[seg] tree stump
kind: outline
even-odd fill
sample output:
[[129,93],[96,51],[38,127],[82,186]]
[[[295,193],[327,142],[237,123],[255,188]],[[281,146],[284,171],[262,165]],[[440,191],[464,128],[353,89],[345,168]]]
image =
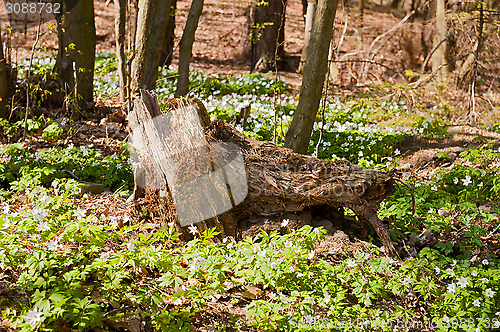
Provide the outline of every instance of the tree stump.
[[[211,144],[223,142],[233,143],[241,149],[247,180],[248,193],[244,200],[231,210],[197,224],[199,231],[215,226],[222,236],[232,236],[238,238],[254,234],[266,225],[275,225],[271,229],[279,229],[283,216],[300,215],[306,219],[310,219],[310,214],[315,211],[329,211],[331,217],[338,216],[338,211],[345,207],[352,209],[361,222],[374,228],[387,253],[393,256],[397,255],[387,230],[376,213],[382,200],[394,191],[394,181],[390,175],[381,171],[364,169],[347,161],[326,161],[295,153],[289,149],[277,146],[271,143],[258,141],[246,137],[226,122],[216,119],[211,121],[205,108],[199,100],[170,99],[167,103],[164,112],[174,109],[181,110],[189,104],[196,108],[206,141]],[[134,199],[138,208],[164,224],[173,222],[186,239],[190,237],[186,229],[179,226],[176,211],[168,185],[161,189],[146,189],[138,185],[149,177],[153,181],[159,177],[163,179],[168,177],[164,174],[153,174],[156,168],[151,168],[151,172],[144,167],[140,173],[135,172],[136,187],[134,193]],[[136,99],[134,110],[129,116],[129,129],[136,134],[152,135],[144,129],[144,122],[163,114],[158,105],[155,96],[143,90],[141,96]]]

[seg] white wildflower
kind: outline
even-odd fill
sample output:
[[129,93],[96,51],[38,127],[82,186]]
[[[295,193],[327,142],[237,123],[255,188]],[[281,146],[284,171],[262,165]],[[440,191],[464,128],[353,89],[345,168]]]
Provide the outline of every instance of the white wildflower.
[[191,273],[195,271],[199,268],[203,266],[204,260],[204,258],[199,256],[195,257],[194,257],[192,262],[190,263],[189,268]]
[[477,307],[480,307],[480,301],[481,300],[477,299],[475,300],[474,300],[472,304]]
[[130,251],[134,251],[135,249],[135,244],[132,242],[128,242],[127,245],[126,244],[128,250]]
[[41,208],[36,208],[32,210],[33,217],[36,219],[40,221],[44,219],[47,216],[48,212]]
[[288,219],[284,219],[281,224],[281,227],[286,227],[289,223],[290,220]]
[[40,318],[43,316],[43,312],[37,310],[39,309],[35,308],[34,309],[29,311],[27,315],[24,317],[27,322],[30,326],[34,328],[42,319]]
[[79,220],[83,219],[84,217],[85,219],[86,214],[86,210],[84,209],[79,208],[81,207],[76,207],[78,208],[74,211],[73,215]]
[[50,228],[48,225],[48,222],[44,221],[42,221],[38,224],[38,228],[37,228],[39,232],[43,232],[51,229]]
[[357,265],[355,261],[352,259],[350,259],[346,261],[347,266],[350,267],[355,267]]
[[455,293],[456,289],[455,285],[456,284],[452,283],[448,285],[447,288],[447,292],[454,293]]
[[466,278],[462,276],[462,277],[459,278],[457,282],[457,285],[461,287],[462,288],[468,287],[469,283],[467,279],[468,278]]
[[197,234],[197,226],[193,225],[192,225],[188,227],[189,231],[189,234],[190,232],[193,236]]
[[55,251],[58,250],[59,246],[59,245],[58,241],[54,239],[55,240],[50,240],[47,244],[47,249],[51,251]]
[[102,261],[104,261],[108,260],[111,255],[111,253],[109,252],[102,252],[100,255],[99,259]]
[[466,175],[465,179],[460,180],[462,181],[464,186],[467,186],[472,183],[472,181],[470,175]]
[[313,250],[309,253],[308,258],[309,259],[313,259],[315,255],[315,250]]
[[484,284],[489,282],[490,281],[486,278],[481,278],[480,281]]
[[485,295],[487,297],[493,298],[493,297],[496,292],[494,292],[491,288],[488,288],[487,290],[486,288]]
[[489,261],[487,259],[483,259],[481,262],[482,264],[486,266],[487,265],[489,265]]
[[49,196],[45,195],[41,198],[40,199],[40,203],[41,201],[44,205],[48,205],[52,200]]
[[478,273],[476,270],[473,270],[471,273],[472,276],[475,277],[479,274]]

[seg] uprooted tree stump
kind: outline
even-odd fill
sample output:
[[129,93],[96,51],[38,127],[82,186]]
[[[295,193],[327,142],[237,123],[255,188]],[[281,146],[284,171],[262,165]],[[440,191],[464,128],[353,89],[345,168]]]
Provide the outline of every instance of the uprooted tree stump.
[[[347,161],[326,161],[295,153],[289,149],[277,146],[271,143],[258,141],[246,137],[224,121],[216,120],[211,121],[206,109],[199,100],[169,99],[162,113],[155,96],[146,91],[141,91],[141,96],[135,100],[134,110],[129,116],[129,129],[146,137],[146,141],[155,144],[148,136],[162,137],[144,123],[173,109],[178,110],[187,105],[192,105],[196,108],[205,139],[208,143],[229,142],[235,144],[241,149],[247,180],[248,193],[245,199],[231,210],[197,224],[199,230],[214,227],[224,236],[231,236],[238,238],[256,234],[261,229],[279,229],[283,216],[298,215],[310,219],[311,211],[326,210],[331,212],[330,218],[335,218],[341,215],[340,211],[345,207],[352,209],[361,222],[374,228],[387,253],[395,256],[396,252],[386,228],[376,213],[382,200],[394,191],[394,181],[389,174],[376,170],[366,170]],[[153,181],[157,181],[158,174],[154,175],[146,167],[146,171],[135,172],[136,187],[134,193],[134,200],[138,209],[164,224],[176,222],[176,227],[188,239],[189,234],[186,228],[179,225],[176,210],[168,187],[161,189],[144,188],[139,185],[149,178]],[[187,140],[185,134],[178,139]],[[182,154],[178,154],[178,158],[183,158]],[[193,124],[183,123],[188,127]],[[186,165],[188,170],[193,165]]]

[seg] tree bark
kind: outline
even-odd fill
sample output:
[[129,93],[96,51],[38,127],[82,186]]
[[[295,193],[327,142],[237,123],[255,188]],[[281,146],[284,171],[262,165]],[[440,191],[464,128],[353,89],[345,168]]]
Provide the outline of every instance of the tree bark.
[[167,67],[171,65],[173,57],[174,46],[175,40],[175,17],[177,4],[177,0],[172,0],[172,2],[170,14],[170,18],[167,24],[166,35],[164,39],[163,48],[160,58],[160,65]]
[[436,0],[436,23],[435,36],[434,40],[436,45],[444,39],[446,40],[437,48],[432,57],[432,68],[433,72],[438,71],[435,78],[439,81],[445,81],[449,74],[449,67],[445,65],[449,62],[448,55],[449,57],[449,43],[446,38],[448,33],[447,28],[446,17],[445,0]]
[[54,70],[57,75],[57,79],[65,85],[66,92],[74,98],[79,108],[85,108],[88,103],[93,101],[93,85],[96,39],[96,34],[94,16],[94,5],[93,0],[61,0],[61,14],[57,16],[58,40],[58,52]]
[[[206,142],[213,145],[228,141],[241,149],[245,170],[248,193],[242,202],[229,211],[198,224],[199,231],[215,226],[222,236],[232,236],[239,238],[256,235],[262,228],[268,231],[280,230],[280,224],[284,216],[294,219],[292,227],[298,227],[311,220],[311,216],[319,212],[332,211],[326,218],[334,222],[338,216],[337,212],[347,207],[353,210],[362,222],[374,228],[387,252],[395,256],[396,252],[386,228],[377,216],[376,212],[381,201],[394,191],[394,182],[390,175],[376,170],[366,170],[347,161],[324,161],[294,153],[290,149],[279,147],[271,143],[252,140],[245,136],[223,121],[215,120],[211,122],[208,114],[202,103],[197,100],[192,100],[188,103],[195,106]],[[178,230],[182,231],[185,238],[190,238],[186,228],[181,228],[178,222],[176,209],[169,191],[152,189],[136,188],[135,202],[138,209],[164,224],[176,221]],[[150,96],[147,92],[143,92],[143,98],[139,98],[136,102],[129,126],[134,136],[138,128],[146,137],[152,136],[159,137],[160,133],[150,132],[142,128],[145,122],[162,114],[154,97]],[[176,110],[174,117],[178,117],[177,123],[181,123],[179,139],[186,146],[193,145],[185,128],[191,125],[184,120],[182,109],[187,101],[170,100],[164,113]],[[181,164],[178,174],[190,177],[192,173],[193,163]],[[142,181],[137,181],[137,175],[151,178],[158,177],[157,173],[144,172],[136,175],[136,185]],[[190,158],[188,153],[179,153],[180,158]],[[168,178],[168,174],[159,174],[159,178]]]
[[120,101],[124,104],[126,103],[129,97],[129,89],[127,73],[127,66],[125,50],[126,18],[126,12],[127,0],[114,0],[115,8],[115,38],[117,51],[118,63],[118,68],[120,84]]
[[10,72],[9,67],[5,58],[3,50],[3,43],[1,37],[1,32],[0,35],[0,118],[9,119],[9,111],[7,106],[9,101]]
[[189,67],[192,55],[192,48],[195,38],[195,34],[203,8],[204,2],[203,0],[193,0],[188,16],[183,34],[181,39],[179,53],[179,76],[177,88],[175,95],[176,97],[188,95],[189,90]]
[[265,72],[276,69],[276,65],[280,69],[284,68],[284,63],[283,59],[284,53],[285,25],[285,16],[287,0],[268,0],[264,1],[254,0],[249,12],[250,18],[249,22],[250,26],[251,52],[251,71]]
[[138,9],[139,7],[135,45],[136,49],[131,68],[131,90],[132,94],[137,94],[140,89],[145,89],[154,90],[156,87],[156,81],[158,77],[158,68],[160,64],[160,56],[166,31],[168,21],[170,17],[171,0],[139,0]]
[[316,16],[311,34],[311,38],[308,50],[308,56],[304,68],[304,74],[300,93],[299,102],[290,126],[285,138],[285,146],[290,148],[294,151],[303,154],[307,152],[316,114],[318,110],[328,64],[328,58],[330,43],[333,33],[333,24],[337,7],[338,1],[324,0],[319,0],[316,12]]
[[307,6],[307,12],[305,18],[305,27],[304,44],[298,69],[298,73],[303,73],[304,65],[307,58],[307,50],[310,40],[311,32],[315,16],[316,7],[317,3],[317,0],[309,0]]

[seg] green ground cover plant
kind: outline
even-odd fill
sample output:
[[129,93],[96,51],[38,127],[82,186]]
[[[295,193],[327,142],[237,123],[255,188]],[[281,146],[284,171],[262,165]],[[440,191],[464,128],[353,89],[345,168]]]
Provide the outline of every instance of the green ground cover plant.
[[[348,100],[326,98],[315,122],[309,153],[328,160],[345,159],[363,166],[390,170],[400,179],[396,192],[384,200],[379,211],[380,218],[386,221],[393,239],[402,244],[409,237],[431,231],[437,239],[435,244],[422,246],[418,252],[403,251],[399,260],[386,257],[373,244],[373,230],[364,249],[351,256],[342,254],[334,260],[316,252],[316,246],[328,236],[325,229],[306,226],[294,231],[284,219],[281,232],[264,232],[239,242],[226,238],[218,244],[213,230],[200,232],[195,225],[188,228],[195,239],[182,243],[172,223],[163,228],[132,215],[104,215],[96,209],[82,207],[92,196],[80,193],[80,180],[104,184],[123,201],[133,192],[133,174],[127,150],[123,147],[118,153],[106,154],[92,145],[76,146],[62,141],[70,125],[41,118],[30,119],[30,134],[52,143],[55,147],[32,149],[20,144],[5,145],[0,154],[0,271],[12,281],[11,287],[17,295],[10,303],[1,300],[2,319],[20,331],[55,331],[70,328],[86,331],[106,326],[105,320],[119,321],[139,315],[159,331],[190,331],[199,314],[207,310],[206,303],[215,299],[226,298],[245,309],[246,317],[231,317],[230,323],[221,323],[220,328],[253,328],[263,331],[392,331],[396,328],[431,326],[438,331],[490,331],[500,328],[500,278],[498,257],[492,252],[485,258],[477,255],[500,225],[500,150],[491,144],[479,144],[460,153],[451,165],[436,168],[426,176],[396,169],[403,157],[403,141],[410,136],[433,140],[443,137],[446,120],[430,113],[412,114],[404,127],[383,126],[378,122],[381,111],[396,115],[408,111],[404,100],[371,103],[367,98]],[[194,72],[191,81],[191,95],[202,99],[212,117],[230,121],[245,107],[251,107],[249,120],[236,128],[251,137],[281,144],[298,102],[285,83],[264,75],[221,75],[214,77]],[[116,59],[111,53],[97,56],[95,92],[106,97],[117,93]],[[166,68],[161,71],[157,92],[162,99],[173,96],[176,68]],[[251,286],[262,291],[250,300],[231,296],[236,290]],[[1,126],[7,134],[17,131],[21,124],[2,122]],[[34,68],[45,68],[51,61],[43,60]],[[439,158],[449,158],[444,152]]]

